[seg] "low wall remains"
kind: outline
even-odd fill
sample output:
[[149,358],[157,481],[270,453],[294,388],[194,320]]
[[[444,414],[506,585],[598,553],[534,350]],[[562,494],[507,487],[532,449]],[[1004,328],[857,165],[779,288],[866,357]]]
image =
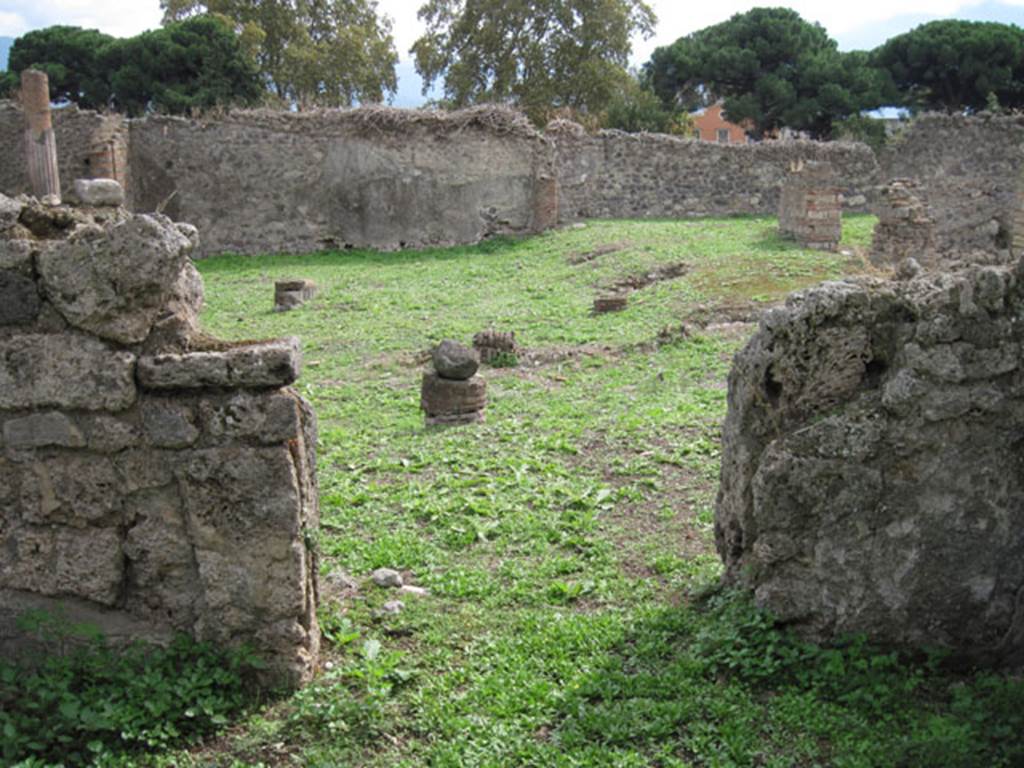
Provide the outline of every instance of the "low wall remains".
[[[68,108],[54,111],[61,174],[66,190],[74,178],[112,176],[125,183],[129,204],[136,211],[159,210],[176,219],[194,222],[202,237],[202,255],[216,253],[304,252],[350,247],[394,248],[473,243],[492,235],[536,232],[580,218],[639,218],[776,214],[782,181],[793,161],[828,161],[836,169],[847,210],[863,210],[878,180],[874,155],[865,145],[786,141],[744,145],[724,145],[652,134],[632,135],[611,131],[589,136],[577,124],[556,121],[541,135],[521,115],[502,108],[483,107],[453,113],[379,108],[303,113],[241,111],[201,120],[154,116],[132,121]],[[11,102],[0,102],[0,191],[12,194],[28,191],[22,146],[24,126],[20,109]]]
[[555,145],[560,192],[560,214],[563,221],[590,218],[669,218],[747,214],[774,215],[778,212],[780,191],[791,164],[807,161],[828,162],[835,170],[847,210],[865,210],[874,187],[878,184],[878,166],[873,153],[866,145],[840,142],[774,141],[743,145],[721,144],[657,134],[630,134],[607,130],[591,136],[573,123],[555,123],[547,131]]
[[320,641],[316,618],[317,574],[313,544],[318,524],[314,417],[308,404],[289,386],[300,370],[296,340],[240,345],[215,342],[197,333],[196,316],[202,303],[202,283],[189,258],[196,245],[196,230],[158,215],[132,215],[123,209],[50,207],[0,195],[0,654],[35,652],[40,641],[19,629],[18,615],[40,610],[97,626],[111,641],[164,640],[177,631],[219,643],[247,642],[269,662],[269,678],[292,685],[310,677]]
[[[953,116],[941,114],[928,114],[915,119],[903,135],[892,140],[880,155],[883,180],[906,179],[912,183],[915,196],[926,206],[915,219],[930,221],[931,248],[936,255],[931,261],[943,262],[950,253],[957,259],[971,251],[1005,254],[1003,260],[1008,260],[1018,202],[1021,173],[1024,168],[1024,115]],[[887,210],[879,210],[880,219],[894,218]],[[879,197],[880,206],[886,206],[888,198]]]

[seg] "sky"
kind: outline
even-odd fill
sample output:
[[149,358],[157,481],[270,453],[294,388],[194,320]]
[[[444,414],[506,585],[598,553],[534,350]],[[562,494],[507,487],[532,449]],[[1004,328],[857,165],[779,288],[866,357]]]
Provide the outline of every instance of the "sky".
[[[887,39],[928,21],[940,18],[955,18],[1004,22],[1024,26],[1024,0],[856,0],[792,0],[787,4],[807,20],[820,23],[844,50],[873,48]],[[30,30],[58,24],[95,28],[114,36],[129,36],[160,24],[159,0],[0,0],[0,37],[16,37]],[[648,0],[659,19],[655,36],[647,40],[635,39],[632,62],[637,65],[643,63],[657,46],[669,44],[679,37],[720,21],[757,5],[780,5],[784,3],[767,0],[758,3],[721,0],[712,3],[675,0]],[[413,106],[421,102],[419,79],[412,66],[408,50],[422,29],[415,14],[422,0],[378,0],[379,9],[394,20],[394,35],[401,60],[398,71],[399,91],[394,104],[401,106]]]

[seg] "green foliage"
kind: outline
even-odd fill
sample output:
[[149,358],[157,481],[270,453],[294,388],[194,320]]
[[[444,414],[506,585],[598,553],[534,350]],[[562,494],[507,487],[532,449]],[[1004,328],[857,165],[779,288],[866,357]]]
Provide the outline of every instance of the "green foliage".
[[518,366],[519,362],[517,355],[513,352],[505,350],[500,350],[494,353],[488,361],[488,365],[494,368],[513,368]]
[[890,93],[894,101],[916,109],[935,109],[949,112],[978,111],[993,103],[1009,109],[1024,106],[1024,30],[1014,25],[956,20],[941,20],[928,23],[891,39],[872,52],[872,61],[890,75]]
[[[123,753],[162,749],[213,731],[224,724],[250,701],[250,676],[262,664],[245,650],[220,651],[180,635],[166,648],[133,647],[120,652],[111,650],[98,639],[73,645],[67,653],[32,662],[32,668],[23,668],[10,661],[0,661],[0,756],[6,765],[25,760],[39,764],[85,765]],[[60,624],[36,619],[37,628],[52,639]]]
[[416,67],[424,81],[424,94],[439,79],[443,80],[445,99],[455,108],[483,102],[513,103],[521,108],[538,124],[545,123],[553,110],[568,109],[596,115],[605,109],[629,74],[625,70],[633,35],[651,36],[656,17],[644,0],[533,0],[511,3],[500,0],[427,0],[418,11],[427,31],[412,46]]
[[833,137],[840,140],[859,141],[865,143],[877,152],[886,144],[887,138],[886,126],[882,120],[864,115],[852,115],[836,124]]
[[83,108],[103,109],[110,99],[110,74],[103,61],[103,54],[117,39],[98,31],[59,25],[29,32],[15,40],[9,54],[8,71],[4,77],[4,88],[11,94],[19,87],[20,74],[24,69],[34,68],[46,72],[49,78],[51,101],[72,101]]
[[659,98],[650,90],[644,87],[631,78],[611,100],[607,108],[604,124],[608,128],[620,130],[630,133],[644,132],[663,133],[673,133],[679,130],[679,118],[676,114],[666,109]]
[[93,30],[59,26],[31,32],[17,39],[12,47],[10,69],[5,78],[8,88],[16,88],[18,75],[24,68],[33,67],[49,73],[51,99],[73,101],[83,108],[100,109],[114,106],[130,115],[140,115],[150,110],[181,115],[199,109],[231,105],[253,105],[259,101],[263,91],[256,71],[243,54],[236,35],[220,21],[210,16],[198,16],[162,29],[144,33],[132,38],[116,39]]
[[647,80],[666,105],[692,109],[722,98],[728,120],[740,124],[749,123],[751,133],[759,138],[785,127],[808,132],[816,138],[830,138],[835,121],[881,104],[882,77],[868,64],[868,55],[862,52],[841,53],[822,27],[805,21],[794,11],[783,8],[755,8],[719,24],[697,31],[655,51],[645,69]]
[[252,57],[269,88],[281,101],[300,106],[349,106],[355,103],[380,102],[397,88],[395,69],[398,59],[391,32],[391,19],[377,14],[377,0],[161,0],[165,23],[188,18],[197,13],[208,12],[221,18],[237,31],[244,47]]
[[110,75],[113,100],[118,109],[130,115],[141,115],[149,110],[178,115],[225,105],[254,105],[260,102],[263,91],[256,69],[242,53],[237,36],[220,20],[209,15],[195,17],[121,41],[109,47],[103,58]]

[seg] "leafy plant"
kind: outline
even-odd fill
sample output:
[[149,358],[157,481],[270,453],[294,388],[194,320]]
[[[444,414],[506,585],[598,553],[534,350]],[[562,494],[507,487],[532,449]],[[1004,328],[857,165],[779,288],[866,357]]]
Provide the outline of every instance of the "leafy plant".
[[86,765],[102,757],[122,753],[165,748],[186,741],[223,726],[252,700],[254,672],[263,664],[245,649],[221,650],[180,635],[167,648],[134,646],[122,651],[110,649],[98,638],[61,656],[47,657],[31,668],[0,661],[0,755],[6,764],[32,760],[69,765]]

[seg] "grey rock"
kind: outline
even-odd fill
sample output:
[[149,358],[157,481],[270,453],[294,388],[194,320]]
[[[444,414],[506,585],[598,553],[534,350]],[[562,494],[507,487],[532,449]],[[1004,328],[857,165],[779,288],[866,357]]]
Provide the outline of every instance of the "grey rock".
[[23,207],[20,202],[0,193],[0,233],[12,227],[17,223]]
[[182,448],[194,444],[201,432],[195,427],[196,415],[189,405],[170,399],[146,397],[141,404],[141,411],[144,434],[147,442],[150,446],[158,448]]
[[404,602],[397,600],[393,601],[390,601],[384,604],[381,609],[383,614],[390,615],[398,615],[405,607]]
[[13,449],[31,449],[52,446],[74,448],[85,447],[86,441],[81,432],[67,416],[56,411],[31,414],[24,417],[7,420],[3,425],[3,438],[7,447]]
[[129,344],[143,341],[171,298],[172,288],[187,263],[189,242],[176,228],[150,216],[138,215],[110,227],[102,237],[72,237],[40,252],[37,262],[43,288],[48,299],[72,326],[120,343]]
[[0,325],[23,325],[32,323],[38,316],[41,306],[41,302],[35,282],[29,277],[11,270],[0,269]]
[[138,444],[140,440],[140,431],[132,422],[105,415],[93,415],[80,418],[87,436],[87,443],[90,450],[105,453],[116,453]]
[[113,349],[98,340],[75,334],[25,334],[0,340],[0,409],[19,409],[50,407],[119,412],[132,405],[136,398],[134,375],[135,357],[130,353]]
[[359,583],[345,571],[338,570],[332,571],[324,578],[324,583],[328,590],[335,592],[357,592],[359,589]]
[[372,573],[371,577],[373,581],[377,586],[385,588],[398,588],[403,586],[403,580],[401,575],[398,571],[387,568],[379,568]]
[[12,269],[27,275],[31,275],[33,245],[31,241],[25,240],[14,240],[0,239],[0,269]]
[[444,340],[432,350],[432,361],[436,372],[442,379],[457,380],[467,380],[474,376],[478,369],[480,361],[479,354],[476,350],[452,340]]
[[200,245],[200,236],[197,228],[191,224],[184,222],[175,222],[174,225],[180,233],[186,237],[190,245],[189,253],[198,252]]
[[1024,294],[1011,268],[976,267],[954,274],[938,274],[896,283],[867,279],[823,285],[789,297],[785,307],[766,314],[757,333],[736,357],[730,376],[715,530],[717,548],[726,565],[726,581],[750,590],[757,602],[813,640],[826,640],[860,632],[881,643],[912,647],[941,646],[976,664],[1024,662],[1024,633],[1014,631],[1024,619],[1020,595],[1024,587],[1024,481],[1018,468],[1024,457],[1024,388],[1019,383],[1021,331],[1013,320],[1024,311]]
[[102,207],[118,207],[125,205],[125,194],[123,188],[115,179],[76,179],[73,183],[74,196],[80,204],[87,206]]
[[142,387],[152,390],[169,390],[214,387],[239,388],[265,388],[286,386],[297,380],[301,366],[301,358],[298,339],[291,337],[284,339],[234,347],[225,350],[176,354],[148,355],[139,358],[138,375]]

